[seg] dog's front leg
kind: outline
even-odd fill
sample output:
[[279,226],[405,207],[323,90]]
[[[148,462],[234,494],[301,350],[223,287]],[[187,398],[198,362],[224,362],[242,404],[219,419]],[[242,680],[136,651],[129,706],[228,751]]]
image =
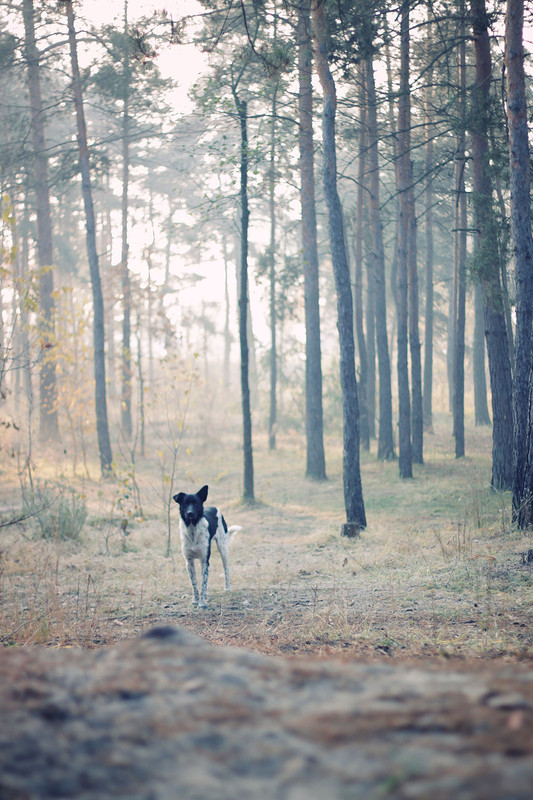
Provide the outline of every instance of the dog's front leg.
[[207,608],[207,588],[209,573],[209,560],[207,559],[201,562],[202,572],[202,578],[200,596],[199,608]]
[[199,605],[199,596],[194,559],[186,558],[187,568],[190,578],[193,590],[193,598],[192,605]]

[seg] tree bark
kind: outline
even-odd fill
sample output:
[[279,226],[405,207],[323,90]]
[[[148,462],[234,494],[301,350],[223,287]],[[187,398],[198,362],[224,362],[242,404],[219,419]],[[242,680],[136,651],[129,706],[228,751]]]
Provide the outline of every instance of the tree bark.
[[421,346],[419,332],[419,301],[417,251],[417,228],[415,208],[414,188],[412,184],[412,172],[411,174],[411,185],[408,191],[409,222],[408,275],[409,307],[409,346],[411,361],[412,400],[412,455],[414,463],[423,464],[423,418],[422,385]]
[[490,122],[489,116],[492,69],[487,15],[485,0],[471,0],[471,11],[476,67],[476,72],[473,98],[475,127],[472,133],[472,149],[475,221],[478,234],[477,263],[483,296],[485,328],[491,385],[493,420],[492,481],[493,488],[504,490],[512,488],[512,449],[509,445],[513,438],[512,409],[512,379],[499,262],[500,255],[497,234],[497,219],[493,209],[492,184],[489,161],[490,157],[488,133]]
[[277,408],[277,367],[278,355],[277,350],[276,263],[276,219],[275,196],[276,170],[276,132],[277,98],[278,86],[276,82],[272,98],[271,115],[269,181],[269,205],[270,227],[269,258],[270,306],[270,331],[271,337],[270,360],[270,402],[269,425],[269,449],[273,451],[276,447]]
[[428,68],[425,104],[425,128],[426,132],[425,161],[426,184],[425,189],[425,320],[424,343],[423,402],[423,414],[424,430],[429,431],[433,430],[432,399],[433,377],[433,345],[434,323],[434,248],[433,225],[433,189],[434,151],[431,118],[433,95],[433,77],[434,71],[432,63],[431,38],[432,28],[429,24],[430,12],[428,7]]
[[533,442],[531,408],[533,356],[532,324],[533,320],[533,246],[531,220],[530,181],[530,163],[523,42],[524,0],[508,0],[507,7],[505,35],[505,59],[507,86],[507,114],[509,138],[510,174],[511,223],[516,282],[516,316],[515,361],[513,388],[513,521],[522,529],[533,525]]
[[306,405],[306,477],[316,480],[326,480],[326,469],[323,436],[323,417],[319,285],[319,272],[315,199],[313,124],[312,55],[310,32],[310,1],[304,0],[298,7],[298,60],[299,82],[299,144],[300,194],[302,221],[302,243],[304,266],[304,284],[306,347],[305,385]]
[[[359,134],[358,174],[354,246],[354,295],[355,333],[360,366],[358,387],[360,398],[360,429],[361,447],[368,451],[370,446],[368,364],[363,319],[363,270],[364,214],[366,158],[366,99],[364,70],[361,66],[359,73],[359,79],[361,84],[359,117],[358,121]],[[369,265],[369,274],[372,269]]]
[[122,72],[123,89],[122,130],[122,167],[123,171],[122,184],[121,215],[121,264],[123,319],[122,330],[122,371],[121,394],[121,422],[124,435],[129,439],[132,434],[132,384],[133,376],[132,372],[131,323],[131,284],[128,261],[129,250],[128,239],[129,185],[129,127],[130,77],[128,25],[128,0],[124,0],[124,42]]
[[396,170],[398,189],[398,236],[397,255],[398,273],[397,306],[398,323],[397,330],[397,360],[399,411],[399,471],[402,478],[412,478],[411,417],[411,403],[409,382],[408,349],[409,288],[408,284],[410,223],[409,198],[409,188],[411,181],[410,145],[409,52],[409,2],[404,2],[401,14],[401,57],[397,139],[398,143]]
[[377,118],[377,104],[375,86],[373,58],[369,56],[366,60],[366,76],[368,115],[368,149],[370,226],[372,239],[373,272],[375,283],[375,313],[379,382],[379,414],[378,459],[389,460],[395,457],[394,448],[392,410],[391,367],[388,341],[385,260],[380,202],[380,181],[378,143],[379,136]]
[[459,458],[465,456],[464,396],[465,319],[466,295],[467,223],[467,208],[463,173],[465,164],[464,137],[460,137],[461,141],[458,145],[455,168],[456,176],[456,190],[457,194],[455,218],[454,267],[454,321],[453,386],[453,434],[455,438],[455,457]]
[[77,53],[76,36],[72,0],[65,0],[69,37],[74,102],[76,114],[79,161],[82,180],[82,191],[86,220],[86,238],[93,299],[94,317],[93,334],[94,354],[95,400],[97,434],[102,475],[108,474],[112,468],[112,456],[108,425],[105,368],[105,351],[104,308],[96,244],[95,219],[90,178],[89,153],[81,87],[81,81]]
[[465,456],[464,397],[465,314],[466,298],[467,221],[467,209],[465,189],[466,141],[464,121],[466,113],[465,104],[466,76],[466,55],[464,9],[464,0],[461,0],[459,11],[460,20],[459,39],[459,103],[461,127],[457,140],[457,149],[454,169],[456,198],[454,242],[454,275],[453,280],[454,302],[454,312],[453,401],[453,429],[455,440],[455,457],[459,458]]
[[239,329],[241,364],[241,388],[243,427],[243,498],[250,502],[254,500],[254,478],[251,411],[249,380],[249,351],[247,334],[248,312],[248,237],[249,217],[248,194],[248,145],[247,122],[247,102],[240,99],[234,89],[234,100],[239,120],[241,140],[240,147],[240,189],[241,211],[241,245],[239,311]]
[[353,304],[350,281],[349,267],[346,253],[342,210],[337,188],[335,130],[336,88],[328,65],[326,27],[324,5],[320,0],[312,0],[312,20],[316,66],[324,96],[323,119],[323,170],[324,190],[328,212],[328,226],[337,298],[338,325],[340,352],[340,374],[343,410],[343,473],[344,495],[347,525],[350,530],[366,528],[366,521],[360,472],[359,449],[359,413],[355,366],[355,354],[353,330]]
[[32,147],[35,159],[33,176],[37,213],[37,252],[40,271],[39,288],[39,299],[41,318],[40,400],[40,438],[44,441],[56,440],[59,435],[56,370],[54,350],[55,345],[53,247],[53,237],[49,190],[48,160],[45,137],[44,118],[41,93],[40,68],[40,58],[36,43],[33,0],[23,0],[22,8],[25,33],[24,52],[26,62],[30,105]]
[[[371,439],[376,439],[376,318],[376,304],[375,287],[374,264],[373,259],[367,257],[366,262],[367,281],[366,286],[366,339],[365,337],[367,359],[366,394],[366,401],[369,435]],[[362,207],[364,220],[368,226],[366,202]]]

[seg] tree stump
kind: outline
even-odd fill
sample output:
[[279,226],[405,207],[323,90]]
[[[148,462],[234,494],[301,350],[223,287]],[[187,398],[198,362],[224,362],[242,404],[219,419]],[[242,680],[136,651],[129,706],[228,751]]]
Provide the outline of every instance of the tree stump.
[[341,530],[341,535],[350,538],[355,538],[359,537],[360,533],[360,529],[356,522],[349,522],[342,525]]

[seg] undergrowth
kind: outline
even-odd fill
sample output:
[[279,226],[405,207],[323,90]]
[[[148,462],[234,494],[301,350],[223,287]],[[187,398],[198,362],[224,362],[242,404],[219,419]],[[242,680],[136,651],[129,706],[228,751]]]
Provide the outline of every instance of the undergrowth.
[[[413,481],[399,480],[397,463],[379,463],[373,454],[362,454],[362,472],[368,527],[357,540],[342,539],[338,533],[344,520],[339,442],[328,442],[328,480],[318,484],[304,479],[305,457],[300,438],[279,435],[277,451],[269,452],[266,441],[256,438],[257,504],[241,503],[240,447],[237,437],[222,447],[205,449],[203,434],[189,436],[171,481],[161,481],[161,467],[137,457],[135,468],[135,492],[130,513],[117,506],[117,491],[125,496],[124,483],[86,478],[54,483],[52,475],[32,494],[4,480],[2,539],[0,557],[0,639],[5,646],[28,644],[95,647],[135,635],[154,624],[182,624],[214,643],[239,645],[275,655],[305,654],[381,659],[501,657],[528,660],[533,654],[533,634],[529,623],[532,607],[533,564],[527,557],[533,537],[511,528],[509,495],[490,490],[490,431],[470,430],[475,455],[456,462],[451,453],[445,424],[433,437],[425,466],[416,467]],[[229,554],[233,590],[225,594],[220,560],[214,551],[211,562],[209,607],[205,612],[191,609],[189,581],[179,549],[177,508],[167,507],[166,492],[195,489],[209,482],[209,502],[221,506],[228,523],[243,526]],[[19,517],[28,517],[14,526],[6,523]]]

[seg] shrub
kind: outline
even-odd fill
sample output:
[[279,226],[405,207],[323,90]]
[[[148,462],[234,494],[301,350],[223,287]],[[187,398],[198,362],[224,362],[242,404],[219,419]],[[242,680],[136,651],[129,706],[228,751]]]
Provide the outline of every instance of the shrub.
[[29,496],[25,494],[24,499],[24,513],[31,516],[34,531],[37,536],[44,539],[79,540],[88,514],[84,498],[72,489],[54,489],[46,486],[35,488]]

